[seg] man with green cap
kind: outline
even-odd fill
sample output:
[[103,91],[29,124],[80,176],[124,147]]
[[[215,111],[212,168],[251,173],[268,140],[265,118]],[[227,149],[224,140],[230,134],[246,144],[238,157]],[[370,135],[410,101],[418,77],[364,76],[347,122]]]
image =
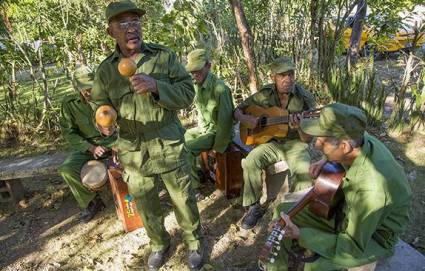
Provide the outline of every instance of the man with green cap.
[[[176,55],[164,46],[144,42],[142,38],[141,25],[141,17],[145,12],[130,1],[111,2],[106,9],[106,17],[108,24],[107,33],[117,42],[114,52],[101,63],[97,71],[92,94],[93,100],[97,105],[111,104],[118,113],[118,137],[117,141],[118,157],[124,168],[123,178],[128,184],[129,192],[136,198],[145,229],[149,237],[152,250],[148,260],[149,270],[158,270],[165,262],[170,246],[170,236],[164,226],[165,215],[161,208],[159,196],[160,181],[162,180],[171,198],[176,218],[183,232],[183,237],[189,249],[188,264],[191,269],[201,268],[203,255],[200,239],[200,219],[195,197],[190,181],[190,169],[186,159],[187,152],[184,147],[184,130],[177,116],[177,110],[189,107],[194,97],[194,91],[190,75],[178,61]],[[123,58],[131,58],[137,66],[136,73],[128,78],[119,74],[118,65]]]
[[232,136],[233,116],[234,106],[230,90],[225,83],[210,71],[211,67],[211,63],[206,49],[196,49],[188,54],[188,62],[185,69],[190,72],[195,83],[195,106],[198,112],[198,126],[187,131],[185,135],[186,146],[189,152],[188,159],[191,169],[191,175],[192,185],[196,192],[197,199],[200,199],[199,193],[200,179],[197,173],[197,158],[202,151],[213,150],[220,153],[224,152],[231,141]]
[[291,186],[292,191],[299,190],[312,185],[312,180],[308,173],[310,161],[310,156],[307,150],[309,144],[303,143],[310,141],[311,137],[303,133],[299,128],[300,117],[296,114],[306,110],[314,109],[315,102],[311,93],[307,91],[300,85],[295,82],[295,66],[290,57],[284,56],[274,60],[270,66],[271,78],[274,83],[262,87],[260,91],[249,97],[238,106],[234,113],[235,118],[249,128],[256,128],[259,118],[244,113],[244,110],[250,106],[255,105],[265,108],[276,107],[287,110],[290,115],[289,124],[290,129],[287,137],[283,138],[275,137],[270,141],[255,147],[242,162],[244,183],[243,194],[243,206],[250,207],[242,220],[242,228],[247,229],[253,228],[264,213],[263,207],[259,203],[262,191],[262,173],[264,169],[273,164],[283,160],[287,162],[293,179]]
[[91,91],[94,77],[94,73],[86,65],[76,69],[74,76],[74,85],[79,94],[69,95],[63,99],[61,108],[59,121],[63,135],[71,147],[73,151],[70,155],[59,168],[59,172],[69,187],[80,207],[83,210],[80,216],[80,220],[85,223],[91,220],[95,215],[99,211],[105,206],[97,194],[83,186],[80,177],[80,170],[87,161],[106,157],[116,139],[116,135],[105,132],[105,134],[100,133],[92,120],[93,111],[89,103],[91,100]]
[[392,255],[399,237],[405,228],[409,220],[408,213],[412,197],[412,193],[403,170],[383,143],[366,132],[367,119],[363,111],[358,108],[338,103],[334,103],[323,108],[318,119],[302,120],[300,127],[306,133],[317,138],[315,147],[323,152],[325,158],[309,167],[312,176],[317,177],[326,161],[330,161],[340,163],[346,171],[342,186],[344,197],[343,203],[338,205],[334,216],[329,220],[323,219],[311,212],[306,208],[291,219],[285,214],[294,203],[284,203],[277,207],[274,217],[283,219],[286,223],[286,234],[282,245],[286,247],[281,249],[275,263],[267,265],[267,270],[288,270],[288,257],[287,253],[291,248],[292,240],[296,240],[300,246],[316,254],[316,260],[305,264],[304,270],[345,270],[349,268],[364,265]]

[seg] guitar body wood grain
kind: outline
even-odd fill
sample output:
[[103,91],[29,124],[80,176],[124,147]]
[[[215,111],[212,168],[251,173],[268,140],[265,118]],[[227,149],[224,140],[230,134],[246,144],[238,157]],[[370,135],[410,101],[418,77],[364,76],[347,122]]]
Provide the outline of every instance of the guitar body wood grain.
[[288,111],[278,107],[263,108],[263,107],[253,105],[248,107],[244,112],[245,114],[249,114],[260,118],[259,124],[256,128],[252,129],[248,128],[242,124],[240,126],[240,136],[243,143],[247,145],[256,145],[268,142],[274,137],[283,138],[287,136],[289,129],[288,123],[267,126],[267,118],[274,117],[283,117],[288,116]]

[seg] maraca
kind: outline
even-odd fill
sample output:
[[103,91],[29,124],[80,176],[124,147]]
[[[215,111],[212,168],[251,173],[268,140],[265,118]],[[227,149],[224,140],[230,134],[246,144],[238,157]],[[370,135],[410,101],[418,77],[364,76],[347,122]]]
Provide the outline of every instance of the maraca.
[[118,70],[121,75],[126,77],[130,77],[134,75],[136,71],[137,67],[136,63],[130,58],[122,58],[119,63],[118,66]]
[[96,110],[95,117],[96,125],[98,130],[104,135],[109,136],[113,134],[116,128],[117,117],[117,113],[113,107],[109,105],[102,105]]

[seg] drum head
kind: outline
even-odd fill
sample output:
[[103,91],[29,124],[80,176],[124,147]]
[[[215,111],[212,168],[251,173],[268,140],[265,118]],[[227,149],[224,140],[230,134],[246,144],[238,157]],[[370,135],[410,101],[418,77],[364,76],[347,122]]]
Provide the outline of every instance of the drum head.
[[106,166],[103,162],[95,160],[91,160],[87,162],[86,162],[82,168],[81,171],[81,180],[84,186],[89,189],[92,190],[97,190],[101,188],[106,182],[108,178],[107,177],[107,170]]

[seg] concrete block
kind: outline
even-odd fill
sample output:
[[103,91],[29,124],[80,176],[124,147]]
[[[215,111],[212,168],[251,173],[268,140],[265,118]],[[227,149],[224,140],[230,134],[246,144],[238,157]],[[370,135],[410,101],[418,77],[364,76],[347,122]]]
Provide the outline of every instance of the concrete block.
[[425,271],[425,256],[416,250],[404,241],[400,240],[395,248],[395,252],[393,256],[383,260],[379,261],[375,270],[376,271]]

